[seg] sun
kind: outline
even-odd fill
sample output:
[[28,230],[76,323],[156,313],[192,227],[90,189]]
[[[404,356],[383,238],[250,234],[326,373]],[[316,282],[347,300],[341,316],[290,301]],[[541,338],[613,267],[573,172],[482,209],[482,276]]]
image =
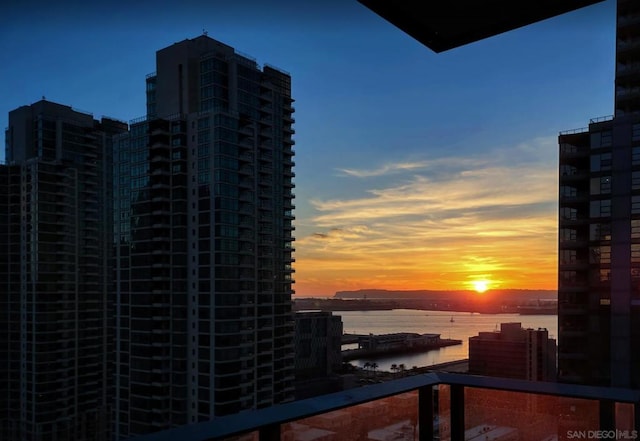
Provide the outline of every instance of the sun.
[[489,287],[489,282],[485,280],[479,280],[477,281],[473,281],[472,283],[475,291],[479,293],[484,293]]

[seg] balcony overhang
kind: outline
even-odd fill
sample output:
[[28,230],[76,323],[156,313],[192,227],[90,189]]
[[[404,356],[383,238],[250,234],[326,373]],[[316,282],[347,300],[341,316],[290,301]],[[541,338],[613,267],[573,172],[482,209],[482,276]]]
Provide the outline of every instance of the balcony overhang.
[[429,48],[438,53],[540,21],[603,1],[604,0],[539,0],[535,1],[487,0],[483,1],[473,0],[438,1],[422,0],[357,0],[362,4]]

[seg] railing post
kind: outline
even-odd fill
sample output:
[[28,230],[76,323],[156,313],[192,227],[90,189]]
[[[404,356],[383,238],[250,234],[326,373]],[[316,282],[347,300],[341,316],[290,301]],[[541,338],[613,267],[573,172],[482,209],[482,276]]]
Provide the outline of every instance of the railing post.
[[616,429],[615,418],[615,402],[608,400],[599,400],[599,429],[603,431],[611,431]]
[[420,387],[418,391],[418,413],[419,435],[419,441],[432,441],[434,438],[433,428],[434,412],[433,400],[434,400],[433,386]]
[[273,424],[271,425],[265,426],[259,429],[259,441],[280,441],[281,431],[281,424]]
[[464,397],[464,386],[455,384],[451,384],[450,387],[450,402],[451,410],[450,408],[451,441],[465,441],[465,417],[464,412],[465,408]]

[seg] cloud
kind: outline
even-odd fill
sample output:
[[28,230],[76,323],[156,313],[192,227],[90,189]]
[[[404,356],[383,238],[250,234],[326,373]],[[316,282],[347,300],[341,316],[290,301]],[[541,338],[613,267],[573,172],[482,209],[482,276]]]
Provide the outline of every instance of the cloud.
[[364,169],[360,170],[356,169],[341,168],[337,170],[343,175],[352,177],[363,178],[379,177],[389,175],[393,175],[410,171],[420,171],[425,172],[453,168],[478,166],[483,164],[485,160],[480,161],[468,158],[454,157],[446,157],[430,160],[422,160],[399,162],[386,164],[374,169]]
[[316,232],[305,238],[298,240],[297,242],[302,244],[317,243],[340,242],[345,240],[360,239],[367,230],[367,227],[363,225],[355,225],[347,228],[337,228],[331,229],[325,232]]
[[333,283],[339,278],[345,286],[409,289],[464,288],[460,283],[480,277],[494,280],[493,285],[526,288],[550,287],[555,286],[557,221],[557,167],[554,160],[542,154],[552,146],[550,140],[541,138],[506,151],[498,149],[488,156],[459,158],[449,157],[418,161],[400,161],[369,170],[342,169],[345,174],[354,179],[369,179],[371,188],[363,195],[351,198],[346,191],[344,197],[310,201],[316,213],[303,221],[314,232],[296,241],[297,279],[306,281],[299,286],[307,287],[311,280]]
[[477,170],[465,170],[436,179],[422,175],[414,175],[409,182],[385,188],[370,189],[365,197],[350,199],[312,200],[311,205],[320,213],[312,219],[316,224],[327,227],[338,227],[348,222],[392,221],[409,216],[434,217],[439,219],[448,218],[460,213],[493,210],[495,215],[505,208],[515,206],[524,209],[543,203],[552,203],[556,196],[556,180],[557,172],[543,169],[533,170],[529,167],[493,167]]

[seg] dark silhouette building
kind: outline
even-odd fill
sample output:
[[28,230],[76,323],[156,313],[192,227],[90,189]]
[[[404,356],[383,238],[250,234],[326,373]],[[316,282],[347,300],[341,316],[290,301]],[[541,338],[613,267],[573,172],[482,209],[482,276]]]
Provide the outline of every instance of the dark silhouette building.
[[261,68],[255,61],[204,35],[172,45],[157,52],[157,72],[146,77],[147,116],[131,122],[130,132],[116,138],[114,146],[114,228],[117,290],[116,309],[116,424],[118,437],[127,437],[211,419],[249,409],[261,408],[293,399],[294,362],[293,317],[291,309],[293,248],[293,161],[291,77],[287,73],[266,65]]
[[522,328],[521,323],[502,323],[498,332],[481,332],[476,336],[469,338],[469,373],[479,375],[491,376],[538,381],[555,381],[556,375],[556,343],[554,339],[550,339],[546,329],[534,329]]
[[559,231],[559,381],[640,388],[640,329],[636,324],[640,318],[640,2],[627,0],[618,0],[617,19],[615,94],[615,114],[611,117],[592,119],[588,128],[561,133],[559,137],[560,158]]
[[106,118],[97,121],[90,115],[62,105],[42,100],[32,105],[21,107],[9,113],[9,124],[6,134],[6,165],[0,165],[0,316],[1,361],[0,440],[110,440],[113,391],[113,341],[110,257],[111,251],[111,137],[127,130],[127,124]]
[[334,315],[327,311],[307,311],[295,313],[295,359],[296,399],[306,398],[311,396],[324,394],[341,390],[343,381],[339,374],[342,362],[342,344],[343,324],[340,316]]

